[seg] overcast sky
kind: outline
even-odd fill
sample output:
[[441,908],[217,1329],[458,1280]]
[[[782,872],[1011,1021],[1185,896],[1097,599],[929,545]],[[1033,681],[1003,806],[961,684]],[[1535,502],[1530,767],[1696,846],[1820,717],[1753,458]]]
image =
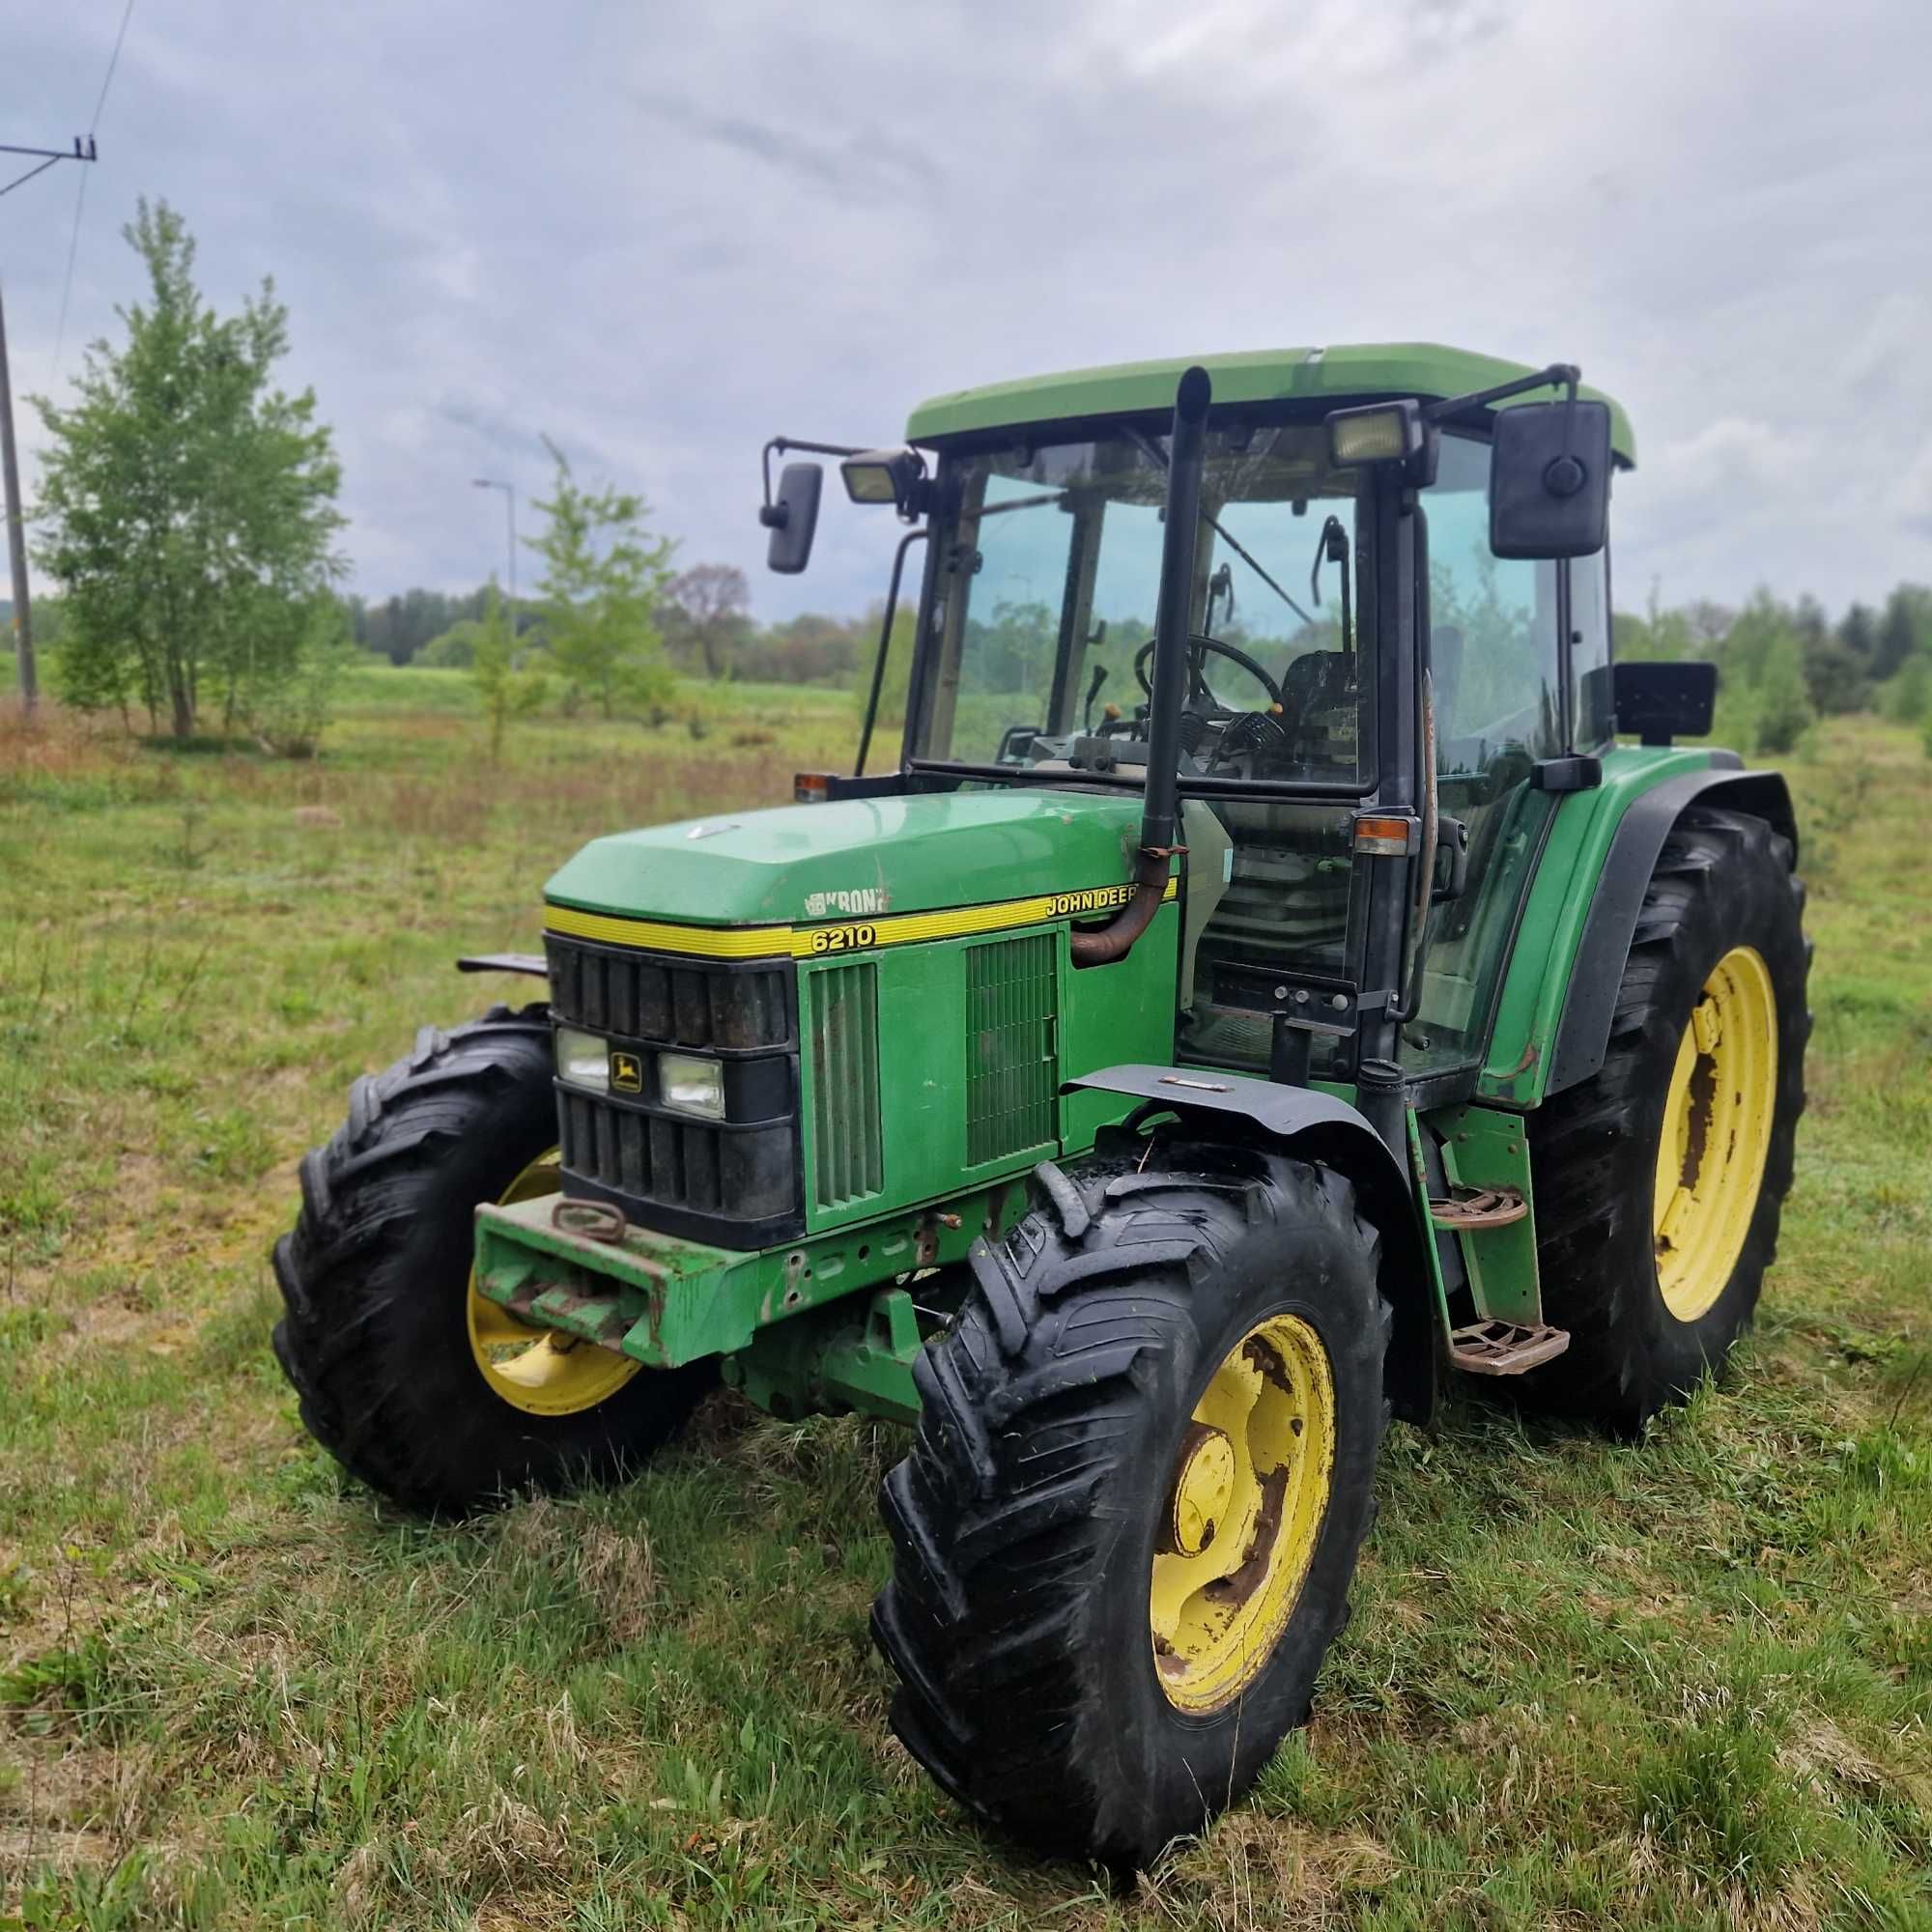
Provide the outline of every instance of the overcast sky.
[[[685,560],[743,564],[760,615],[861,609],[882,590],[895,529],[829,497],[811,574],[769,578],[755,523],[758,446],[772,433],[865,443],[894,440],[920,397],[970,384],[1114,359],[1356,340],[1435,339],[1529,360],[1573,359],[1633,412],[1640,468],[1620,483],[1613,533],[1619,604],[1744,596],[1756,582],[1842,604],[1932,574],[1932,15],[1925,0],[1167,0],[661,4],[409,0],[306,8],[253,0],[138,0],[98,135],[59,368],[55,342],[79,169],[66,164],[0,200],[0,251],[16,389],[58,391],[139,277],[118,231],[142,192],[173,201],[199,240],[202,285],[224,309],[269,273],[292,311],[294,381],[312,384],[340,442],[353,585],[377,597],[414,582],[468,587],[503,561],[500,501],[468,487],[482,472],[542,494],[547,430],[586,475],[643,489]],[[13,1],[0,24],[0,140],[61,143],[89,124],[124,0]]]

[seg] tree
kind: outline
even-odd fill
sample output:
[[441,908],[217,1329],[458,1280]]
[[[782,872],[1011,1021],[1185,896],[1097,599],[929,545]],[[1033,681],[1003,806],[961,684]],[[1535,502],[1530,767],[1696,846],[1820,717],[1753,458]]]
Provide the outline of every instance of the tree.
[[675,639],[701,658],[707,675],[715,680],[726,674],[737,646],[748,631],[749,584],[744,570],[727,564],[700,563],[678,575],[668,585],[668,599],[675,611]]
[[548,679],[540,664],[513,639],[505,609],[493,579],[485,593],[485,614],[472,626],[470,671],[489,725],[492,759],[500,759],[507,724],[535,711],[547,694]]
[[556,469],[552,498],[534,506],[550,520],[544,533],[526,542],[546,562],[537,589],[547,602],[550,647],[573,701],[586,694],[595,696],[606,718],[613,715],[619,698],[648,706],[667,699],[673,686],[656,615],[669,579],[673,542],[650,536],[645,523],[651,508],[642,497],[609,486],[594,492],[577,485],[564,453],[546,438]]
[[1756,692],[1756,749],[1763,753],[1781,754],[1794,751],[1804,731],[1815,722],[1816,715],[1803,671],[1803,636],[1788,630],[1769,643]]
[[331,546],[343,521],[333,506],[340,478],[328,430],[316,422],[313,391],[292,396],[271,385],[272,368],[288,351],[287,314],[267,279],[235,316],[219,317],[193,283],[194,242],[169,204],[141,202],[124,235],[147,267],[149,300],[117,311],[128,331],[120,350],[102,339],[90,347],[73,406],[33,399],[52,442],[43,463],[41,515],[47,532],[37,554],[64,592],[69,625],[60,662],[64,696],[85,709],[140,702],[155,722],[165,712],[176,739],[191,737],[204,700],[218,696],[227,721],[252,722],[285,683],[303,674],[306,648],[334,648],[335,631],[316,620],[313,606],[342,567]]
[[1903,582],[1893,589],[1887,601],[1874,648],[1872,675],[1881,680],[1893,676],[1919,648],[1932,650],[1932,588]]

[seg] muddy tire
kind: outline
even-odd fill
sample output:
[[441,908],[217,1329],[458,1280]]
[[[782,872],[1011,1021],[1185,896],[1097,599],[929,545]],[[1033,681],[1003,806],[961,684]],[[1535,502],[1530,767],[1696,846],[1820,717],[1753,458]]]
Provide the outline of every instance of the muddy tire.
[[[942,1786],[984,1820],[1037,1849],[1133,1869],[1242,1796],[1289,1729],[1305,1721],[1320,1664],[1346,1618],[1348,1590],[1373,1510],[1373,1477],[1387,1416],[1381,1378],[1391,1318],[1377,1289],[1378,1236],[1358,1214],[1349,1179],[1318,1166],[1227,1146],[1157,1141],[1148,1164],[1099,1158],[1072,1175],[1038,1169],[1030,1211],[1004,1244],[977,1247],[968,1300],[915,1370],[924,1411],[911,1455],[890,1473],[881,1495],[895,1569],[873,1612],[874,1636],[900,1679],[893,1728]],[[1187,1566],[1230,1557],[1239,1566],[1194,1593]],[[1290,1445],[1270,1472],[1266,1440]]]
[[502,1198],[556,1143],[548,1009],[499,1009],[447,1034],[424,1028],[411,1056],[354,1085],[347,1122],[300,1164],[302,1206],[294,1229],[274,1245],[273,1267],[287,1309],[273,1335],[276,1356],[298,1396],[302,1423],[348,1470],[394,1501],[422,1514],[462,1514],[529,1489],[553,1492],[623,1479],[673,1435],[716,1378],[710,1365],[667,1373],[611,1363],[590,1389],[616,1382],[607,1397],[565,1413],[536,1413],[504,1398],[487,1378],[472,1342],[469,1296],[474,1208]]
[[1628,1433],[1721,1366],[1753,1313],[1777,1242],[1782,1203],[1792,1181],[1795,1130],[1804,1103],[1804,1054],[1811,1024],[1805,999],[1809,951],[1801,926],[1804,898],[1789,841],[1754,815],[1698,806],[1683,815],[1660,853],[1624,970],[1605,1063],[1593,1078],[1558,1094],[1530,1118],[1530,1143],[1546,1316],[1573,1335],[1568,1352],[1521,1379],[1526,1401]]

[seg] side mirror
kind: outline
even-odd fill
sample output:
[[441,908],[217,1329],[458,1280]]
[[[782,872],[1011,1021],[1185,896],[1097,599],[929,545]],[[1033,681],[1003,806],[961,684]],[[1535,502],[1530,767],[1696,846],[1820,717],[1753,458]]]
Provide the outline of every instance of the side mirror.
[[1580,400],[1522,405],[1502,410],[1495,417],[1491,469],[1491,549],[1498,558],[1556,559],[1592,555],[1606,544],[1611,464],[1610,408],[1601,401]]
[[823,467],[815,462],[787,465],[781,473],[776,501],[760,507],[759,522],[771,531],[767,559],[769,569],[780,574],[801,574],[806,568],[812,547],[823,481]]

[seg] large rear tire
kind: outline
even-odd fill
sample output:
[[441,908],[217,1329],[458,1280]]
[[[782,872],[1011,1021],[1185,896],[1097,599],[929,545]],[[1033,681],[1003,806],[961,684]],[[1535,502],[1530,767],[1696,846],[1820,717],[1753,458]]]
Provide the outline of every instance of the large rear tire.
[[1790,842],[1754,815],[1699,806],[1680,818],[1659,857],[1627,959],[1603,1068],[1531,1116],[1530,1143],[1546,1315],[1573,1336],[1567,1353],[1522,1379],[1526,1400],[1629,1433],[1722,1364],[1754,1312],[1778,1236],[1782,1202],[1792,1182],[1795,1132],[1804,1102],[1803,1057],[1811,1023],[1805,999],[1809,951],[1801,926],[1804,897]]
[[302,1210],[272,1255],[286,1309],[273,1344],[310,1431],[348,1470],[403,1506],[424,1514],[463,1514],[529,1488],[552,1492],[622,1479],[676,1432],[716,1377],[709,1363],[672,1372],[643,1369],[605,1350],[523,1327],[472,1290],[473,1216],[477,1205],[554,1190],[555,1108],[548,1010],[542,1007],[500,1009],[446,1035],[426,1027],[411,1056],[354,1086],[347,1123],[301,1162]]
[[966,1304],[915,1368],[923,1409],[912,1454],[888,1476],[882,1499],[895,1568],[874,1609],[874,1636],[900,1678],[893,1728],[946,1789],[987,1821],[1039,1849],[1132,1869],[1241,1796],[1308,1707],[1320,1664],[1346,1617],[1348,1590],[1373,1510],[1373,1476],[1387,1415],[1381,1377],[1391,1319],[1377,1287],[1378,1240],[1342,1174],[1251,1150],[1157,1141],[1145,1164],[1103,1156],[1070,1177],[1039,1169],[1031,1211],[1000,1247],[978,1247]]

